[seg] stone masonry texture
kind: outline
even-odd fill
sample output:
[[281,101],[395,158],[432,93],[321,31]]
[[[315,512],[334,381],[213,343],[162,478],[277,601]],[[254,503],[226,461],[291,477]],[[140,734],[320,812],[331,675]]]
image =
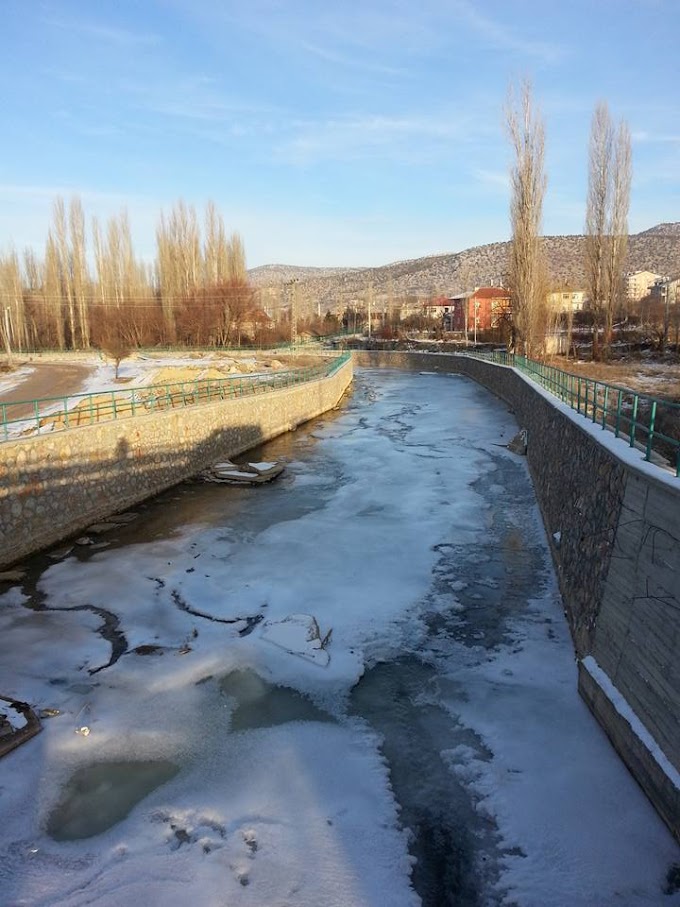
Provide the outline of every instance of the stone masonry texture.
[[337,404],[353,380],[351,360],[328,377],[260,394],[193,406],[32,437],[0,445],[0,568],[81,531],[94,522],[130,507],[191,476],[218,461],[238,455],[325,412]]
[[[515,371],[470,357],[442,354],[368,351],[354,354],[357,365],[452,372],[471,377],[505,402],[528,434],[527,457],[578,659],[592,654],[676,772],[680,770],[680,569],[680,478],[676,484],[661,481],[623,461],[578,425],[581,417],[569,418]],[[658,761],[611,704],[588,672],[580,667],[578,689],[633,774],[676,836],[680,839],[680,792]]]

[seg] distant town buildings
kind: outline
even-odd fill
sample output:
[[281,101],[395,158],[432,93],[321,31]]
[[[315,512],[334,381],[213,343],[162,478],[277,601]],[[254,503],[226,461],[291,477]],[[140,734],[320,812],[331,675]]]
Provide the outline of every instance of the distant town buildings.
[[680,303],[680,275],[669,279],[659,278],[650,288],[649,293],[652,297],[661,299],[671,305]]
[[586,299],[586,290],[570,289],[566,287],[560,290],[551,291],[547,295],[548,306],[552,311],[561,313],[578,312],[583,310]]
[[480,332],[499,327],[503,317],[510,314],[510,296],[508,291],[501,287],[478,287],[472,290],[460,293],[454,296],[440,296],[423,303],[423,313],[429,318],[438,321],[445,330],[457,332],[467,331],[471,333],[476,330]]
[[650,271],[643,270],[630,273],[625,276],[625,282],[626,294],[629,302],[638,302],[649,294],[652,287],[656,281],[663,280],[662,276]]
[[450,320],[454,307],[454,297],[439,296],[432,299],[426,300],[422,305],[422,311],[425,316],[431,319],[441,321],[445,327]]

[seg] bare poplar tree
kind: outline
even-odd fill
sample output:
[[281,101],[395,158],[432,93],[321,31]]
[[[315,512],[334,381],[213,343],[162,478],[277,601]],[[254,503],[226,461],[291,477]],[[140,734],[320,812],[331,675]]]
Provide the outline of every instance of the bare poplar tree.
[[247,282],[247,271],[244,244],[241,235],[234,231],[229,238],[227,245],[228,250],[227,263],[227,278],[229,282],[243,284]]
[[104,228],[96,218],[92,220],[94,278],[90,273],[87,262],[85,218],[80,200],[74,197],[67,208],[62,198],[56,198],[43,260],[27,249],[22,272],[17,254],[0,255],[0,343],[4,338],[13,348],[34,347],[83,348],[115,343],[130,348],[159,341],[207,344],[226,343],[231,336],[239,338],[249,324],[257,322],[255,295],[248,282],[243,241],[237,233],[227,236],[222,217],[212,202],[207,205],[203,240],[195,211],[180,200],[165,217],[162,213],[157,231],[158,252],[154,265],[136,260],[127,212],[110,218]]
[[17,253],[13,251],[5,256],[0,256],[0,299],[2,310],[2,321],[3,329],[7,334],[7,341],[15,351],[24,349],[27,344],[23,290],[21,272]]
[[64,201],[60,196],[54,202],[53,213],[54,242],[58,257],[59,285],[60,294],[66,305],[68,315],[69,341],[70,348],[75,348],[76,342],[76,322],[72,280],[71,261],[67,219]]
[[162,212],[156,233],[157,245],[156,272],[156,280],[161,302],[164,333],[166,341],[174,342],[176,334],[175,312],[174,308],[177,291],[176,267],[174,259],[174,251],[169,226]]
[[70,254],[69,259],[73,302],[77,315],[79,345],[85,349],[90,347],[90,338],[89,317],[87,297],[89,278],[86,261],[85,228],[85,222],[82,204],[79,198],[75,197],[70,201],[69,212]]
[[[632,169],[630,135],[627,125],[622,121],[615,132],[607,104],[601,101],[596,107],[592,118],[589,152],[589,173],[586,217],[585,272],[593,320],[593,359],[608,356],[611,343],[614,312],[622,294],[623,267],[627,250],[627,223]],[[600,328],[604,328],[602,348],[600,342]]]
[[200,232],[195,210],[180,200],[173,208],[167,218],[162,213],[157,233],[158,259],[158,281],[160,292],[167,340],[173,342],[176,337],[176,309],[182,306],[186,308],[191,299],[195,299],[203,269],[201,251]]
[[611,194],[611,208],[608,231],[609,237],[609,245],[606,263],[606,288],[604,344],[607,354],[611,346],[614,312],[621,309],[625,294],[623,283],[623,274],[628,242],[628,215],[632,174],[631,145],[630,131],[625,121],[621,121],[615,138],[614,149]]
[[203,284],[205,288],[218,286],[222,282],[228,278],[229,245],[226,238],[226,234],[223,220],[214,203],[210,200],[206,206],[204,226],[204,242],[203,261],[204,267]]
[[514,154],[514,163],[511,170],[511,193],[510,214],[512,230],[509,276],[516,351],[528,356],[540,354],[544,349],[546,326],[546,272],[540,236],[546,181],[544,170],[544,154],[545,138],[543,121],[533,102],[531,84],[525,81],[521,86],[518,100],[511,91],[506,111],[506,127]]
[[25,297],[25,331],[27,348],[39,348],[39,332],[44,320],[41,292],[44,268],[33,249],[26,246],[23,255],[24,289]]
[[593,321],[593,359],[600,359],[600,345],[599,334],[604,318],[606,286],[607,233],[610,203],[611,183],[610,176],[613,139],[613,129],[607,105],[602,102],[597,105],[592,118],[589,151],[589,171],[586,219],[585,265],[586,281]]
[[102,307],[102,314],[108,304],[107,295],[107,282],[106,257],[103,237],[101,228],[97,217],[92,217],[92,234],[96,279],[96,290],[99,303]]
[[49,231],[46,244],[43,289],[43,300],[44,304],[46,343],[48,347],[54,344],[62,351],[66,345],[63,306],[64,299],[63,295],[60,254],[58,244],[51,231]]

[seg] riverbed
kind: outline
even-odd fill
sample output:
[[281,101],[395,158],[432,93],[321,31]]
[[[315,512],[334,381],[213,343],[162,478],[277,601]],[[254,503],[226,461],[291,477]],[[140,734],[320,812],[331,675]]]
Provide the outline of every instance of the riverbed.
[[184,483],[137,509],[135,517],[52,561],[48,553],[29,561],[26,580],[0,595],[0,692],[59,713],[44,720],[44,732],[0,762],[0,903],[10,905],[127,905],[140,898],[150,905],[390,905],[556,905],[679,905],[671,877],[679,850],[577,695],[574,656],[526,463],[505,447],[519,428],[504,404],[464,377],[359,369],[353,393],[339,410],[255,451],[250,459],[286,462],[285,475],[270,486],[246,487]]

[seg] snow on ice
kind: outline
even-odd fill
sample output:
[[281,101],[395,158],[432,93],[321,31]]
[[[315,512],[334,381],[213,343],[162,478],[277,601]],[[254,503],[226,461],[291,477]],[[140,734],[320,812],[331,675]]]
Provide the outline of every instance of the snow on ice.
[[[130,541],[101,550],[85,549],[43,570],[34,593],[44,610],[31,610],[25,594],[12,590],[0,598],[0,692],[60,712],[44,724],[43,733],[0,762],[0,889],[4,903],[34,907],[186,903],[315,907],[416,907],[422,900],[413,887],[410,844],[417,829],[403,827],[381,736],[365,717],[347,712],[348,694],[373,667],[409,656],[432,677],[409,706],[435,702],[445,716],[435,738],[435,754],[499,839],[494,852],[473,855],[498,865],[498,873],[481,895],[490,905],[680,905],[679,895],[663,895],[666,872],[679,858],[677,846],[616,756],[577,694],[574,658],[525,464],[501,446],[517,427],[502,405],[469,381],[446,381],[444,376],[365,372],[345,410],[265,448],[262,460],[288,458],[285,481],[258,488],[188,485],[173,504],[155,504],[130,527]],[[474,623],[498,580],[484,573],[483,548],[502,518],[540,561],[528,600],[501,617],[502,629]],[[273,722],[235,720],[256,706],[252,683],[241,701],[242,677],[260,677],[262,698],[284,688],[310,704]],[[116,617],[127,648],[109,668],[111,646],[100,636],[104,612]],[[478,484],[485,475],[493,494],[517,501],[517,512],[494,510]],[[330,657],[326,667],[298,655],[323,652]],[[86,825],[88,802],[97,804],[98,826]],[[508,475],[519,476],[520,488],[507,489]],[[312,615],[321,631],[309,639]],[[101,611],[62,610],[86,604]],[[73,826],[89,835],[68,839]],[[498,467],[510,457],[514,473]],[[324,649],[317,641],[333,629]]]

